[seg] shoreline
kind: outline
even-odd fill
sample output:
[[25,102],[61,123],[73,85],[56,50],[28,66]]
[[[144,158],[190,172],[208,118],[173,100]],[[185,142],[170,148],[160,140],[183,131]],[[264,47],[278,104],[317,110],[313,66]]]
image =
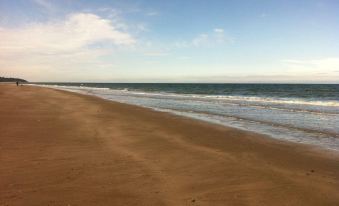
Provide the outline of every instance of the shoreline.
[[48,205],[94,205],[221,205],[337,205],[339,200],[339,157],[328,152],[318,151],[308,146],[272,139],[255,133],[217,125],[127,104],[119,103],[93,96],[46,88],[28,86],[18,87],[8,84],[0,85],[1,106],[0,110],[1,160],[2,164],[1,168],[0,205]]
[[[206,123],[243,131],[253,133],[285,143],[300,144],[314,149],[326,152],[331,152],[335,155],[339,155],[339,150],[338,146],[339,140],[335,140],[339,137],[337,133],[329,132],[323,132],[312,129],[306,129],[290,126],[286,126],[262,120],[258,120],[246,119],[232,116],[228,116],[228,118],[233,118],[237,121],[246,120],[248,125],[250,121],[254,121],[266,124],[266,128],[261,127],[260,129],[256,128],[252,125],[249,127],[235,123],[227,123],[224,121],[216,119],[217,115],[215,113],[214,117],[209,117],[203,112],[195,112],[191,114],[184,111],[163,108],[158,108],[141,104],[130,103],[127,101],[120,101],[106,96],[99,93],[88,92],[87,90],[81,90],[85,88],[91,90],[111,90],[107,87],[103,88],[97,87],[83,87],[79,90],[78,85],[73,88],[67,88],[70,86],[50,85],[31,84],[30,86],[35,86],[69,92],[97,97],[101,99],[144,108],[154,111],[168,113],[168,114],[186,118],[196,121],[202,121]],[[308,137],[299,139],[300,135],[303,136],[308,133]],[[326,139],[331,141],[320,142],[319,139]],[[223,117],[221,114],[219,117]],[[281,135],[278,130],[282,133]],[[270,127],[270,129],[266,129]]]

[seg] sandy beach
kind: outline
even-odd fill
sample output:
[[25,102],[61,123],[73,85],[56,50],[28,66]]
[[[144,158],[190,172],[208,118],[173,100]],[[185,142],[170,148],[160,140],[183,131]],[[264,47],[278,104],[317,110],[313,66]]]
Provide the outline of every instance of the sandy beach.
[[309,205],[339,205],[339,154],[315,149],[304,145],[279,141],[257,134],[207,123],[139,107],[109,101],[94,97],[40,87],[26,86],[17,87],[13,84],[0,84],[0,205],[121,205]]

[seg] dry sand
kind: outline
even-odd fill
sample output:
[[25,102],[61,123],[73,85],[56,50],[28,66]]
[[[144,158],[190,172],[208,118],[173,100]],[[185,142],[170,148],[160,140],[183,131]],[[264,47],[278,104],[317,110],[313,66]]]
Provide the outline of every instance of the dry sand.
[[328,152],[321,152],[306,146],[278,141],[252,133],[210,124],[147,109],[108,101],[93,97],[50,89],[27,86],[18,87],[8,84],[0,84],[0,205],[158,205],[308,205],[339,205],[339,156]]

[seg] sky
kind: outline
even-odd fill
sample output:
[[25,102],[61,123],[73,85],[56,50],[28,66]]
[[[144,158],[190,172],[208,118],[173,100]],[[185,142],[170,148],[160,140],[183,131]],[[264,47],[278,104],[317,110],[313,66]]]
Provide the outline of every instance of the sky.
[[152,0],[99,0],[95,1],[73,0],[0,0],[0,76],[23,78],[35,82],[183,82],[222,83],[339,83],[339,1],[335,0],[175,0],[168,1]]

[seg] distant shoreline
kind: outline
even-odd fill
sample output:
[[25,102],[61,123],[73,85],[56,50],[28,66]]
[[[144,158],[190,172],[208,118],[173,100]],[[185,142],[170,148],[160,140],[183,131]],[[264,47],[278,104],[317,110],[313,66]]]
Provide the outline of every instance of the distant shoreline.
[[22,82],[26,83],[29,81],[19,78],[13,78],[9,77],[11,78],[4,77],[0,77],[0,83],[3,82]]

